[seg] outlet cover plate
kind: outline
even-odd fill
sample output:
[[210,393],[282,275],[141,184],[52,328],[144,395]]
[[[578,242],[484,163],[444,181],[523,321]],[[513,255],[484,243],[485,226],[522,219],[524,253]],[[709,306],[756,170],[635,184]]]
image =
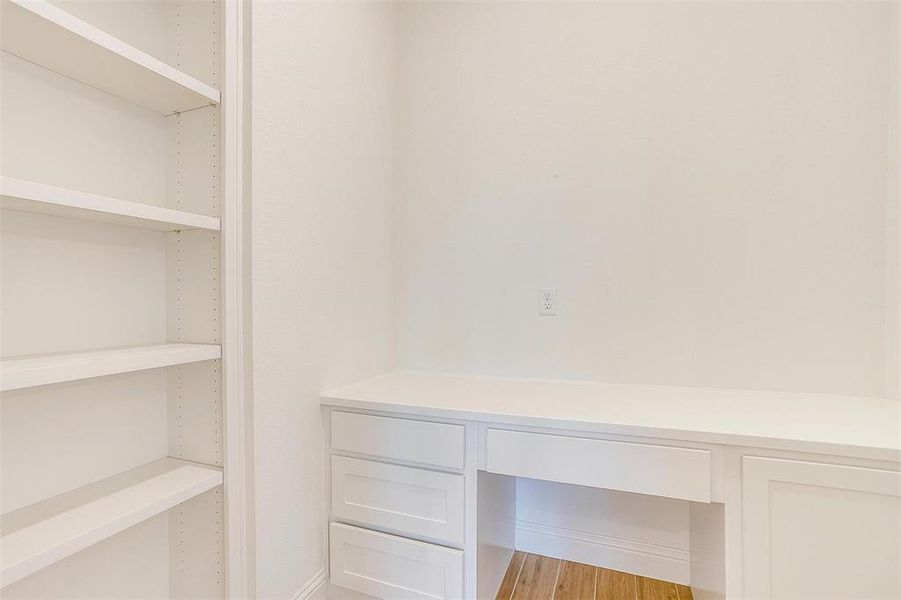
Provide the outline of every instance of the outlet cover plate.
[[556,293],[555,288],[539,288],[539,316],[552,316],[556,315]]

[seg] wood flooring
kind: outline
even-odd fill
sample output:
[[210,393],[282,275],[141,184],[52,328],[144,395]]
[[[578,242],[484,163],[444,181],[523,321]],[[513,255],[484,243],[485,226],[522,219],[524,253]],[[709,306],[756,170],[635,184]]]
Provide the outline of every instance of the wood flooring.
[[498,591],[496,600],[692,600],[691,589],[686,586],[606,569],[522,552],[515,552]]

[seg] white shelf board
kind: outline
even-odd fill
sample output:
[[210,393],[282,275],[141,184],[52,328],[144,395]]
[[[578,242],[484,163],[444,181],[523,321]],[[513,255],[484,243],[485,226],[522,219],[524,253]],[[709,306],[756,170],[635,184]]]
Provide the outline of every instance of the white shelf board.
[[2,0],[2,27],[0,31],[2,50],[100,90],[162,114],[167,114],[220,103],[219,91],[84,21],[45,0]]
[[6,586],[198,495],[223,483],[222,469],[170,458],[165,458],[4,515],[0,524],[0,560],[2,564],[0,586]]
[[218,218],[91,194],[8,177],[0,177],[0,208],[83,220],[87,220],[161,231],[177,231],[197,229],[220,231],[220,222]]
[[97,351],[8,358],[0,360],[0,392],[63,382],[190,363],[221,358],[221,349],[220,345],[177,343],[167,343],[158,345],[130,347]]

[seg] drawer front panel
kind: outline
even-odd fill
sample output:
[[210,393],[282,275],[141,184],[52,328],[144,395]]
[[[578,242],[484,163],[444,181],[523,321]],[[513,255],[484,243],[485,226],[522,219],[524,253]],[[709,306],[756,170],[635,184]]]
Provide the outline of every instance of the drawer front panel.
[[652,445],[493,429],[487,429],[486,466],[489,472],[682,499],[705,502],[710,502],[710,453],[706,450]]
[[334,411],[331,416],[331,444],[335,449],[462,470],[464,463],[464,427],[459,425],[419,421],[414,420]]
[[330,579],[333,584],[379,598],[394,600],[412,600],[461,599],[463,594],[463,553],[460,551],[336,523],[330,523]]
[[423,536],[454,544],[462,544],[464,527],[464,484],[462,475],[456,475],[337,456],[332,456],[331,468],[332,512],[334,516],[392,529],[415,536]]

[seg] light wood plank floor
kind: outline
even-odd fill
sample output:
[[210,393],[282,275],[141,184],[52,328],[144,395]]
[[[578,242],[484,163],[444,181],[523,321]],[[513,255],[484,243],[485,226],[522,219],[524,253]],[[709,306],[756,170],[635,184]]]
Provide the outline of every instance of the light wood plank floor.
[[522,552],[515,552],[498,591],[496,600],[692,600],[691,590],[686,586],[606,569]]

